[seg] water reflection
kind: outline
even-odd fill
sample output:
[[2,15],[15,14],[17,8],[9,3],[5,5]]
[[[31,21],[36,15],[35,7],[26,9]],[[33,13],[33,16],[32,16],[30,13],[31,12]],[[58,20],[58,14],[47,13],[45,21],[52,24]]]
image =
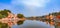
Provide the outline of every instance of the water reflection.
[[50,26],[50,24],[48,24],[45,22],[33,20],[25,20],[23,24],[19,25],[17,25],[17,24],[12,26],[12,28],[54,28],[54,26]]
[[8,28],[8,25],[5,23],[1,23],[0,21],[0,28]]
[[24,23],[24,21],[19,21],[18,20],[17,25],[20,25]]

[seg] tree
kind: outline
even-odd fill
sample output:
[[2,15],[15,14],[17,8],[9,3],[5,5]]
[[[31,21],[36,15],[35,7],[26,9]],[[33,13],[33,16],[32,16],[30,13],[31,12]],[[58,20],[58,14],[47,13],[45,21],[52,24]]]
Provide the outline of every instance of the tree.
[[18,20],[17,25],[21,25],[25,22],[23,21],[19,21]]
[[8,16],[8,13],[7,12],[11,13],[11,11],[9,10],[3,9],[5,10],[1,10],[0,13],[0,18],[4,18]]
[[0,19],[4,18],[2,17],[4,16],[0,14]]
[[25,16],[22,14],[17,14],[18,19],[19,18],[23,18]]
[[12,13],[10,12],[12,11],[5,9],[3,10],[6,12]]
[[[24,17],[24,15],[22,14],[17,14],[17,17],[23,19]],[[24,20],[23,21],[21,20],[16,23],[19,25],[23,24]]]
[[55,12],[51,14],[55,16],[60,15],[60,12]]
[[8,24],[4,23],[1,23],[0,21],[0,28],[8,28]]
[[56,12],[54,13],[51,14],[55,16],[59,13]]

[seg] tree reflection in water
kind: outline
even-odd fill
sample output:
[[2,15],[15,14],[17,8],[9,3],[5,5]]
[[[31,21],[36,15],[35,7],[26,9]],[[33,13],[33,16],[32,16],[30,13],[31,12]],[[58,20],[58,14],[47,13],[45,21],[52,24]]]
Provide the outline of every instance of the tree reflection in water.
[[0,21],[0,28],[8,28],[8,24],[4,23],[1,23]]
[[17,25],[21,25],[25,22],[23,21],[19,21],[18,20]]

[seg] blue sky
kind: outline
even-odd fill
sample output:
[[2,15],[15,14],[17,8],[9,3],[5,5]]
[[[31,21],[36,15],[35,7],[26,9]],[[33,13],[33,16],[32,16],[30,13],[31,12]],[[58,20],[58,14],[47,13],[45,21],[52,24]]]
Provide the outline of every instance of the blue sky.
[[12,13],[16,14],[21,13],[25,15],[26,17],[29,16],[29,17],[32,16],[39,16],[46,15],[53,12],[57,12],[60,11],[60,0],[0,0],[0,10],[7,9],[11,10],[12,12]]

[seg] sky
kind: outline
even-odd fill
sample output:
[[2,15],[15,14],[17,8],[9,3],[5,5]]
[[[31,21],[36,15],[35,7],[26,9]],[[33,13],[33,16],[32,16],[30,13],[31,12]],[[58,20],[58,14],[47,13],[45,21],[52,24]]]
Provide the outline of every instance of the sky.
[[20,13],[25,15],[24,16],[28,17],[33,16],[39,16],[46,15],[53,12],[59,12],[60,10],[60,0],[0,0],[0,10],[7,9],[11,11],[12,11],[12,13],[16,14]]

